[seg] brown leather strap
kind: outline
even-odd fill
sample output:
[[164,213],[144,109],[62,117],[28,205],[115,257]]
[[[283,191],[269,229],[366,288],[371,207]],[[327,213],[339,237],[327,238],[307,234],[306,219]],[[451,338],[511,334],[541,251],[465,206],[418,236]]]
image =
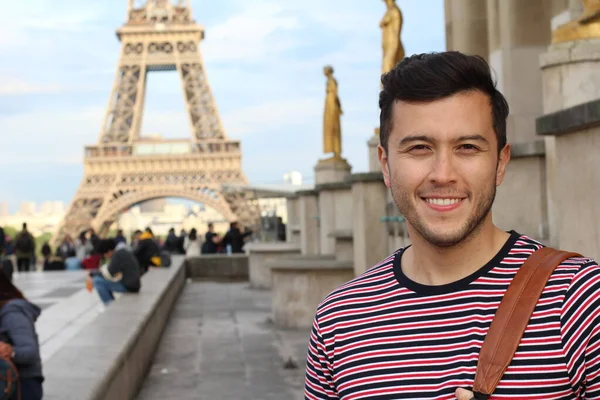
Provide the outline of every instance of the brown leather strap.
[[543,248],[534,252],[523,264],[513,279],[504,295],[486,336],[480,352],[473,390],[478,393],[489,396],[493,393],[510,363],[516,351],[533,312],[547,282],[555,268],[565,260],[572,257],[581,257],[580,254],[561,251],[550,248]]

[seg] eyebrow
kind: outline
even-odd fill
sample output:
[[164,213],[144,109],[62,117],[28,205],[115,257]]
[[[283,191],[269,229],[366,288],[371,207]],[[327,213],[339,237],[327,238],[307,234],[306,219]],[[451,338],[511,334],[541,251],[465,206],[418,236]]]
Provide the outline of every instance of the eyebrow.
[[[401,139],[399,143],[400,146],[405,145],[412,142],[424,142],[432,144],[436,142],[436,139],[426,135],[410,135]],[[490,143],[485,137],[479,134],[474,134],[470,135],[465,135],[457,138],[452,142],[477,141],[482,142],[488,144]]]

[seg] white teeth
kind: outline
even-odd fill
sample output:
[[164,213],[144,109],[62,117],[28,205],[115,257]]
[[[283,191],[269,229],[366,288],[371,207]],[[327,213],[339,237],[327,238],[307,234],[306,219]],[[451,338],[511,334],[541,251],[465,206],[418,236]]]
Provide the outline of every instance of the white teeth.
[[447,198],[443,199],[437,198],[426,198],[426,201],[431,204],[444,206],[456,204],[456,203],[460,202],[460,199],[452,198]]

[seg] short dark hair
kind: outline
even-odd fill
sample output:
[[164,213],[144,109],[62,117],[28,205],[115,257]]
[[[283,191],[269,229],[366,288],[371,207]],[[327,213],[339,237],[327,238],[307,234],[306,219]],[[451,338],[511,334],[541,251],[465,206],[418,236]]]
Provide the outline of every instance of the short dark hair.
[[99,254],[103,255],[109,252],[109,251],[113,251],[116,247],[116,242],[115,240],[111,238],[106,238],[108,239],[101,239],[98,243],[95,250]]
[[456,51],[417,54],[403,59],[394,69],[382,76],[382,89],[379,96],[380,118],[380,143],[387,152],[389,137],[393,126],[392,115],[393,106],[396,101],[414,102],[418,103],[431,102],[448,97],[460,92],[480,90],[490,98],[492,109],[493,125],[498,142],[498,152],[506,146],[506,119],[509,113],[509,107],[505,98],[497,89],[488,64],[482,57],[474,55],[466,55]]

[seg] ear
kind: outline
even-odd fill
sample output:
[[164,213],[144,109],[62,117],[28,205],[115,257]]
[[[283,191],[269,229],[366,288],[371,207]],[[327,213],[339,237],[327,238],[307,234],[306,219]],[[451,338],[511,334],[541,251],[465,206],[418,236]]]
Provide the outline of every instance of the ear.
[[383,174],[384,181],[386,186],[389,188],[391,183],[388,159],[387,153],[385,149],[380,145],[378,145],[378,157],[381,167]]
[[510,145],[506,144],[504,148],[500,151],[497,170],[496,173],[496,186],[500,186],[504,178],[505,174],[505,170],[507,165],[510,160]]

